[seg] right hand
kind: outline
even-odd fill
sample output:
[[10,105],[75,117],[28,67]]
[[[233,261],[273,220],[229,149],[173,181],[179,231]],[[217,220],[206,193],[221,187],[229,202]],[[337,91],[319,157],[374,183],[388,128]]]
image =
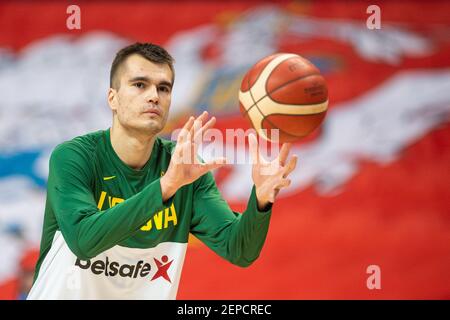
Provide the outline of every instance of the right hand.
[[203,122],[208,118],[208,112],[204,111],[198,118],[190,117],[182,129],[178,137],[176,145],[168,168],[164,176],[160,179],[163,201],[165,201],[172,197],[178,189],[185,185],[190,184],[209,171],[220,167],[226,164],[226,159],[222,157],[206,163],[201,163],[197,156],[197,152],[199,145],[202,141],[204,132],[208,129],[214,126],[216,120],[214,116],[202,126]]

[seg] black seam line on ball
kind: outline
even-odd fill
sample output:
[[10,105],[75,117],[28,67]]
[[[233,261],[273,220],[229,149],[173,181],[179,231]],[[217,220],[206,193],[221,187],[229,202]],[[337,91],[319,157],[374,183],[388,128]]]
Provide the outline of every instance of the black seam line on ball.
[[[266,94],[257,101],[254,99],[251,88],[250,89],[249,78],[248,80],[249,92],[251,96],[253,103],[245,112],[244,116],[259,102],[266,97],[274,92],[287,85],[298,80],[301,80],[308,77],[316,75],[322,75],[319,73],[313,73],[315,74],[310,74],[306,76],[299,77],[291,80],[275,88],[271,91],[266,93]],[[297,104],[295,105],[302,106],[307,105],[311,105],[313,104]],[[325,102],[326,101],[314,104],[313,105],[315,105],[320,104]],[[275,102],[280,103],[280,102],[275,101]],[[260,110],[259,107],[258,110]]]

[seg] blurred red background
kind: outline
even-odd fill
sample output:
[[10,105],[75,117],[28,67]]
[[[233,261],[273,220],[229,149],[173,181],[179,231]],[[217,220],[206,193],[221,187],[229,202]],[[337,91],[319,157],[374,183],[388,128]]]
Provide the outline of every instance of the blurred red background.
[[[419,138],[402,146],[392,161],[382,164],[367,157],[359,159],[357,172],[343,183],[336,193],[320,194],[313,184],[281,197],[275,204],[268,237],[260,258],[249,268],[244,269],[231,265],[194,239],[188,249],[178,294],[180,299],[450,299],[450,278],[447,273],[450,267],[450,130],[447,101],[447,111],[439,123]],[[31,44],[56,34],[68,34],[76,38],[93,31],[106,30],[132,41],[146,41],[165,44],[178,32],[209,24],[214,25],[225,33],[236,24],[241,15],[269,3],[256,1],[235,1],[117,2],[79,2],[82,14],[82,30],[66,30],[66,2],[10,2],[0,3],[0,47],[10,48],[16,55]],[[277,43],[276,50],[322,57],[333,56],[337,61],[324,74],[330,90],[330,110],[336,110],[341,106],[380,86],[402,70],[448,71],[450,67],[450,2],[384,1],[378,4],[382,10],[382,26],[396,26],[417,33],[433,42],[433,51],[419,56],[406,56],[396,64],[364,59],[351,44],[315,35],[299,40],[286,31]],[[364,27],[368,15],[365,11],[370,2],[326,1],[322,2],[296,1],[278,1],[269,4],[299,17],[351,22]],[[249,127],[237,109],[218,117],[218,129]],[[0,299],[17,298],[18,282],[16,277],[0,279]],[[381,269],[381,290],[369,290],[366,285],[368,265],[378,265]],[[203,52],[205,58],[220,64],[220,33]],[[297,143],[298,147],[316,143],[323,133],[319,130],[309,140]],[[243,211],[245,202],[230,197],[231,208]],[[217,179],[220,189],[229,172],[219,172]],[[415,100],[415,91],[402,98]],[[302,170],[302,152],[298,169]],[[32,250],[38,243],[29,245]]]

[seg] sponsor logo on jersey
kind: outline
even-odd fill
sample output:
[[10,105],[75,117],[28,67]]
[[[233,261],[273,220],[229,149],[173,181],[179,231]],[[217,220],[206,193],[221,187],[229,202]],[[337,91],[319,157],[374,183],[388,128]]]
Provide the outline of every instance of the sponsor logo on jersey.
[[155,258],[154,259],[155,262],[158,270],[152,278],[151,281],[158,279],[160,277],[164,278],[166,280],[170,283],[171,283],[171,281],[167,273],[167,272],[171,265],[173,261],[174,260],[169,261],[168,257],[166,255],[162,256],[161,261],[160,261]]
[[[152,268],[151,264],[141,260],[134,264],[122,264],[116,261],[110,261],[108,257],[103,260],[82,260],[77,258],[74,265],[84,270],[89,270],[96,275],[103,275],[107,277],[114,277],[116,276],[124,278],[143,278],[149,276],[152,271]],[[171,283],[171,280],[168,274],[168,271],[174,259],[169,261],[168,255],[163,255],[160,260],[153,258],[157,269],[150,281],[162,278]]]

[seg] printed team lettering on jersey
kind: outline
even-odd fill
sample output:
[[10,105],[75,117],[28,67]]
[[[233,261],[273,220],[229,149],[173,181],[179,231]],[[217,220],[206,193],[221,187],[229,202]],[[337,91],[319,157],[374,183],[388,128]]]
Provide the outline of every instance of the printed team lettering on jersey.
[[165,229],[169,227],[169,221],[174,226],[178,225],[177,224],[177,216],[175,208],[173,202],[170,207],[160,211],[153,215],[152,219],[148,220],[147,224],[142,227],[141,228],[142,231],[149,231],[153,228],[153,224],[157,230],[161,230],[163,228]]
[[[158,230],[165,229],[176,226],[178,221],[177,220],[177,215],[175,207],[173,202],[170,207],[166,208],[165,209],[154,213],[151,219],[149,219],[145,225],[141,227],[140,231],[150,231],[154,227]],[[126,200],[125,199],[116,197],[109,196],[106,191],[102,191],[97,206],[99,210],[102,210],[106,198],[108,198],[109,209],[120,203]]]
[[[111,208],[118,204],[119,203],[123,202],[125,200],[122,198],[108,196],[109,209],[110,208]],[[107,194],[105,191],[102,191],[97,206],[99,210],[102,210],[103,205],[105,201]]]

